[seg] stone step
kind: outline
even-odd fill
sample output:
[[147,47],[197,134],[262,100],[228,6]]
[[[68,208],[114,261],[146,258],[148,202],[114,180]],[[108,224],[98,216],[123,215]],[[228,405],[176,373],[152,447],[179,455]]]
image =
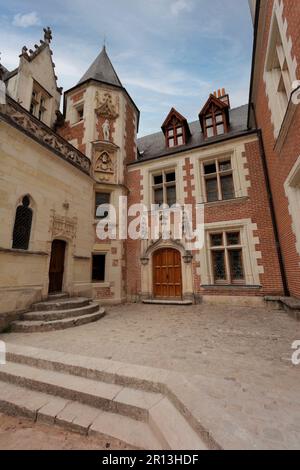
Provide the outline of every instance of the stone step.
[[27,389],[13,384],[0,381],[0,411],[7,414],[24,416],[35,421],[58,425],[73,432],[78,432],[85,435],[92,435],[96,437],[106,438],[110,444],[110,447],[118,446],[120,443],[125,444],[135,449],[154,450],[161,450],[162,446],[147,423],[141,422],[128,417],[105,411],[74,401]]
[[59,320],[49,321],[18,321],[12,322],[10,328],[12,332],[21,332],[26,333],[43,332],[61,330],[79,326],[83,325],[97,321],[102,318],[105,314],[105,310],[102,308],[97,311],[98,312],[93,313],[75,317],[64,318]]
[[[116,362],[99,358],[81,356],[8,343],[6,356],[10,367],[9,372],[4,366],[0,366],[6,378],[0,376],[0,380],[9,380],[27,386],[58,395],[66,400],[71,396],[73,400],[82,401],[77,397],[83,395],[83,404],[95,406],[94,397],[98,390],[95,384],[99,384],[100,390],[107,390],[107,387],[118,387],[112,389],[116,396],[111,401],[126,404],[125,413],[113,403],[108,411],[122,415],[132,418],[146,419],[163,448],[170,449],[183,448],[214,448],[202,428],[196,432],[188,417],[182,415],[181,407],[178,407],[177,400],[173,403],[166,396],[165,386],[160,383],[158,377],[165,376],[166,371]],[[60,392],[62,376],[64,378],[63,387],[67,388],[71,394],[64,395]],[[86,399],[86,386],[89,393],[92,389],[92,396]],[[34,382],[32,387],[32,375],[38,385]],[[159,403],[163,403],[163,408],[158,407]],[[119,425],[114,421],[116,430]],[[178,377],[172,379],[177,383]],[[118,394],[118,390],[122,390],[122,394]],[[169,371],[166,375],[171,378]],[[138,411],[142,408],[142,414]],[[14,371],[11,366],[15,366]]]
[[152,299],[147,299],[143,300],[144,305],[145,304],[162,305],[171,305],[186,306],[193,305],[193,302],[188,300],[180,300],[172,299],[168,300]]
[[120,414],[137,420],[147,422],[149,417],[149,410],[160,401],[164,398],[161,394],[132,389],[114,384],[110,384],[94,380],[63,373],[41,369],[17,363],[8,362],[0,367],[0,380],[40,392],[57,396],[65,399],[79,402],[102,410]]
[[30,308],[34,311],[42,311],[61,310],[84,307],[90,304],[91,300],[86,298],[75,297],[73,298],[66,298],[55,300],[49,300],[41,302],[36,303]]
[[49,294],[47,300],[51,301],[63,299],[69,298],[69,294],[67,293],[52,293],[54,294]]
[[29,321],[49,321],[60,320],[65,318],[76,317],[97,312],[99,309],[99,303],[93,302],[86,306],[73,309],[64,310],[42,311],[35,311],[26,313],[22,315],[22,320]]

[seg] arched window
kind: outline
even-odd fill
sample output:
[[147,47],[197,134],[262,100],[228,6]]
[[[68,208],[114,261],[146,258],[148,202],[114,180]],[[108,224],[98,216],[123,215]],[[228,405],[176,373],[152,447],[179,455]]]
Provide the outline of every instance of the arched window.
[[17,207],[14,226],[13,233],[13,241],[12,248],[19,249],[28,250],[31,230],[32,222],[32,217],[33,213],[30,207],[30,196],[24,196],[22,200],[22,204]]

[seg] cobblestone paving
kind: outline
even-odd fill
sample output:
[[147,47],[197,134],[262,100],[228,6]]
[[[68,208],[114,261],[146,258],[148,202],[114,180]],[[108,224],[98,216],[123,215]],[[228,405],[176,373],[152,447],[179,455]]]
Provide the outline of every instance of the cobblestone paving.
[[224,422],[224,432],[234,435],[235,429],[244,428],[254,439],[255,443],[259,442],[259,448],[300,448],[300,366],[293,366],[291,362],[293,340],[300,340],[300,324],[287,316],[284,312],[259,308],[202,305],[189,307],[138,305],[129,304],[110,308],[106,317],[99,322],[72,329],[47,333],[0,335],[0,339],[13,343],[97,357],[178,371],[189,376],[195,387],[199,387],[199,402],[204,391],[211,400],[211,406],[217,406],[231,417],[230,422]]

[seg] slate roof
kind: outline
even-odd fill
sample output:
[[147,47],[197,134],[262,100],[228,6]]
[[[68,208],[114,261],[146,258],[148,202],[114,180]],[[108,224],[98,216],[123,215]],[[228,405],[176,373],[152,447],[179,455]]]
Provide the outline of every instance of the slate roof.
[[81,84],[90,79],[93,79],[105,83],[120,87],[122,88],[122,84],[108,56],[106,50],[105,45],[101,52],[80,80],[77,85]]
[[204,139],[199,120],[189,123],[189,127],[191,132],[191,136],[188,140],[187,144],[179,147],[174,147],[170,149],[166,148],[165,137],[162,131],[138,139],[137,144],[139,152],[138,161],[143,161],[164,156],[173,155],[176,153],[219,142],[226,140],[231,137],[236,137],[252,131],[247,128],[248,104],[237,108],[231,109],[229,113],[230,117],[230,131],[225,135]]

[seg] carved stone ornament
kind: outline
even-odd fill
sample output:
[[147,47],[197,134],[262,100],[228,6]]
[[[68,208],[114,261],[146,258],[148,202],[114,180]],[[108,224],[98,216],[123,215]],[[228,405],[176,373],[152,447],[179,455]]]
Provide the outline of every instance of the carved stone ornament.
[[103,151],[100,155],[96,161],[94,171],[97,172],[109,173],[113,174],[114,172],[114,166],[111,158],[108,152]]
[[117,108],[118,106],[113,103],[113,100],[111,94],[107,92],[100,98],[99,92],[97,90],[96,95],[96,114],[99,116],[103,116],[109,119],[115,119],[119,116]]
[[23,131],[31,136],[42,144],[45,144],[53,150],[61,155],[61,157],[78,167],[86,173],[89,174],[90,170],[90,160],[61,137],[49,128],[40,122],[23,109],[19,104],[7,96],[7,104],[5,108],[4,117],[13,122],[17,125],[22,128]]
[[53,239],[61,237],[65,239],[72,240],[76,239],[77,225],[77,218],[69,218],[65,216],[61,216],[57,215],[53,211],[51,218],[51,224],[50,229]]

